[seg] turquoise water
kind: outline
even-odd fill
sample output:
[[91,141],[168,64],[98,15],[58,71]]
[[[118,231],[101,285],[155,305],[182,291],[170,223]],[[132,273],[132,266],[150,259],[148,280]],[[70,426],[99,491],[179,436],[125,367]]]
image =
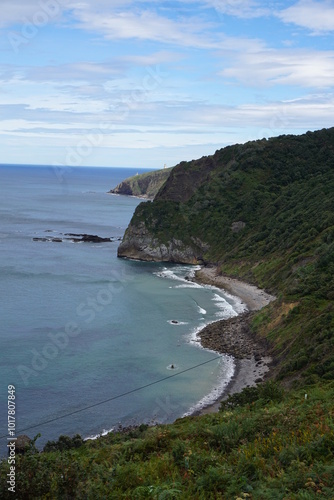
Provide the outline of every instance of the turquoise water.
[[[117,258],[117,246],[140,199],[110,195],[106,192],[127,176],[135,174],[134,169],[82,168],[57,171],[52,167],[36,167],[0,166],[1,327],[0,334],[0,436],[7,436],[7,387],[10,383],[16,387],[16,428],[32,437],[41,432],[40,447],[49,439],[57,439],[59,435],[80,433],[84,437],[94,436],[118,426],[147,422],[169,422],[212,401],[226,384],[233,373],[234,363],[230,357],[212,360],[217,354],[200,348],[195,334],[208,322],[235,315],[244,309],[241,302],[213,287],[201,286],[184,279],[194,271],[193,267],[131,261]],[[114,238],[110,243],[85,243],[36,241],[32,238],[64,238],[65,233],[85,233]],[[7,440],[3,438],[0,443],[4,447]]]

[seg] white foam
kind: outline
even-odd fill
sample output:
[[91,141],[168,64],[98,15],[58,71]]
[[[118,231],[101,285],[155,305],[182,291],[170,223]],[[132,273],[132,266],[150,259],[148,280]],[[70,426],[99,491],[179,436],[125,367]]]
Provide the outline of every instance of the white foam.
[[194,330],[187,335],[187,339],[189,343],[195,345],[200,348],[203,349],[213,352],[216,352],[214,351],[209,349],[205,349],[200,342],[199,332],[206,326],[212,323],[208,323],[206,324],[202,324],[194,329]]
[[[215,313],[216,321],[207,321],[204,317],[200,318],[201,324],[195,328],[187,336],[187,341],[197,347],[221,356],[219,361],[220,365],[220,371],[217,383],[210,393],[205,396],[197,403],[188,410],[183,416],[189,415],[215,402],[223,392],[233,376],[235,369],[235,363],[233,357],[219,353],[213,350],[204,348],[200,342],[199,332],[206,326],[222,319],[226,319],[237,316],[247,310],[247,306],[242,301],[239,297],[232,295],[216,286],[210,285],[202,285],[189,280],[195,277],[195,273],[201,266],[193,267],[190,271],[188,267],[179,266],[178,268],[165,268],[161,271],[153,273],[160,277],[173,280],[180,283],[169,288],[194,288],[212,290],[212,299],[217,309]],[[197,306],[198,311],[202,316],[208,312],[203,308],[195,301]],[[180,276],[179,273],[188,276],[189,279]],[[175,325],[185,324],[184,323],[171,323]]]
[[178,370],[179,368],[178,366],[174,364],[171,364],[167,366],[166,369],[169,370]]
[[183,414],[183,417],[188,416],[199,410],[200,410],[213,403],[220,397],[233,376],[235,369],[235,364],[234,359],[230,356],[226,355],[222,355],[222,357],[219,361],[221,367],[218,381],[216,385],[209,394],[205,396],[188,410],[188,411]]
[[[175,326],[183,325],[187,325],[188,323],[189,322],[185,322],[174,320],[168,320],[167,322],[172,325]],[[176,323],[174,322],[177,321]]]
[[95,440],[103,436],[105,436],[110,433],[114,431],[114,428],[112,428],[108,430],[103,429],[103,431],[101,433],[94,435],[89,436],[85,438],[84,437],[84,441],[91,440]]
[[197,271],[201,269],[201,266],[199,265],[197,266],[193,266],[190,271],[189,274],[190,277],[193,278],[194,278]]
[[183,274],[184,274],[192,278],[196,270],[189,270],[189,268],[184,266],[180,266],[177,268],[168,268],[164,267],[162,271],[152,273],[161,278],[170,279],[176,281],[182,282],[182,285],[177,285],[173,288],[203,288],[203,286],[197,283],[190,281],[181,275],[176,274],[176,270]]
[[220,318],[221,319],[227,319],[234,316],[238,315],[238,313],[230,303],[223,297],[217,294],[214,294],[212,301],[214,301],[216,306],[218,310],[215,314],[215,316]]
[[177,289],[184,288],[195,288],[200,289],[198,288],[203,288],[202,286],[196,283],[189,281],[185,280],[185,284],[179,285],[174,286],[173,288],[179,288]]
[[219,310],[214,314],[221,319],[227,319],[231,317],[234,317],[242,313],[247,310],[247,306],[237,297],[235,297],[224,292],[224,296],[218,295],[220,294],[215,293],[212,299],[215,302],[216,306]]

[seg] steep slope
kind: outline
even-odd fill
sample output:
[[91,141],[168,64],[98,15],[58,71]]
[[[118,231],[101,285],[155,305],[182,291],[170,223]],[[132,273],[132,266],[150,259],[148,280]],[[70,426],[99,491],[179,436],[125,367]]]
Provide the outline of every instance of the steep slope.
[[109,193],[127,195],[136,196],[146,198],[153,199],[157,193],[166,181],[172,169],[173,168],[165,168],[167,169],[156,170],[158,171],[149,172],[137,175],[126,179],[119,184],[113,189],[110,190]]
[[152,202],[139,204],[118,250],[118,256],[149,260],[194,263],[214,263],[220,272],[247,280],[273,291],[280,299],[256,315],[252,328],[271,341],[278,363],[276,375],[282,378],[298,378],[301,372],[309,382],[319,377],[334,378],[334,317],[333,313],[334,283],[334,128],[296,136],[289,135],[227,147],[216,152],[213,156],[190,162],[183,162],[174,168],[168,180]]
[[[137,208],[118,251],[119,256],[139,258],[145,260],[161,260],[193,263],[199,260],[231,266],[237,262],[243,273],[257,281],[269,280],[270,285],[278,288],[283,270],[293,278],[291,285],[298,288],[298,269],[321,263],[332,249],[334,218],[334,128],[298,136],[286,136],[227,147],[216,152],[213,156],[190,162],[183,162],[173,169],[167,181],[157,194],[153,203],[142,203]],[[276,260],[275,270],[256,269],[265,257],[267,261]],[[320,283],[327,289],[327,283]]]

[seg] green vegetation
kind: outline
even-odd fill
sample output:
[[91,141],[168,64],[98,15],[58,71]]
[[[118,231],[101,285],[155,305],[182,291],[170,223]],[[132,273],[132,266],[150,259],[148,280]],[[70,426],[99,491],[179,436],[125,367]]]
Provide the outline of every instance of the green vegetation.
[[[299,499],[334,498],[334,407],[334,382],[309,387],[306,399],[304,390],[283,391],[277,383],[268,382],[258,389],[249,389],[238,395],[232,397],[224,404],[221,412],[200,417],[188,417],[177,421],[172,425],[149,427],[143,425],[138,428],[106,436],[95,441],[87,442],[79,448],[75,447],[62,451],[63,447],[51,452],[40,454],[33,448],[24,456],[18,457],[16,478],[18,487],[15,498],[87,499],[105,498],[112,499],[187,499],[191,500],[238,499],[288,500]],[[6,489],[6,467],[2,465],[0,475],[0,498],[14,498]]]
[[334,128],[297,136],[286,136],[227,147],[216,152],[213,156],[190,162],[184,162],[175,167],[153,203],[142,203],[137,207],[131,225],[144,221],[151,234],[162,243],[174,238],[182,240],[186,245],[194,247],[194,237],[208,244],[208,250],[199,258],[218,265],[222,273],[252,282],[275,293],[280,299],[253,318],[253,329],[271,341],[279,365],[275,373],[281,380],[291,379],[302,384],[322,379],[334,379],[334,311],[333,307],[334,289]]
[[270,380],[255,388],[248,388],[223,402],[219,413],[181,419],[170,425],[148,427],[144,425],[82,444],[79,435],[71,439],[63,436],[57,442],[47,443],[45,453],[37,453],[34,443],[24,456],[17,457],[16,471],[17,491],[15,496],[7,491],[6,478],[8,463],[4,460],[0,466],[0,498],[109,499],[199,499],[308,500],[334,497],[334,199],[334,128],[297,137],[286,136],[223,148],[211,157],[177,165],[153,201],[138,205],[131,224],[143,222],[152,234],[163,243],[173,236],[191,245],[197,237],[209,245],[203,257],[205,261],[218,264],[221,272],[251,281],[276,293],[277,300],[252,316],[251,328],[256,335],[267,339],[276,361]]
[[153,199],[156,195],[167,179],[172,169],[171,167],[163,169],[136,175],[132,177],[126,179],[113,189],[109,193],[129,195],[148,198]]

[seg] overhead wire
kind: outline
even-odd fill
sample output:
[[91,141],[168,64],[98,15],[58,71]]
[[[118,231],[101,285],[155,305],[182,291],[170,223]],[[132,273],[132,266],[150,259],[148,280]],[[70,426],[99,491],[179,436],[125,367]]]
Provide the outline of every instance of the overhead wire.
[[[136,392],[160,383],[202,366],[214,361],[223,357],[221,356],[216,356],[216,357],[178,372],[155,381],[117,395],[82,408],[73,411],[33,425],[15,431],[16,434],[40,427],[44,425],[49,424],[68,417],[96,407]],[[8,438],[13,440],[13,436],[11,439],[7,434],[0,437],[0,439]]]

